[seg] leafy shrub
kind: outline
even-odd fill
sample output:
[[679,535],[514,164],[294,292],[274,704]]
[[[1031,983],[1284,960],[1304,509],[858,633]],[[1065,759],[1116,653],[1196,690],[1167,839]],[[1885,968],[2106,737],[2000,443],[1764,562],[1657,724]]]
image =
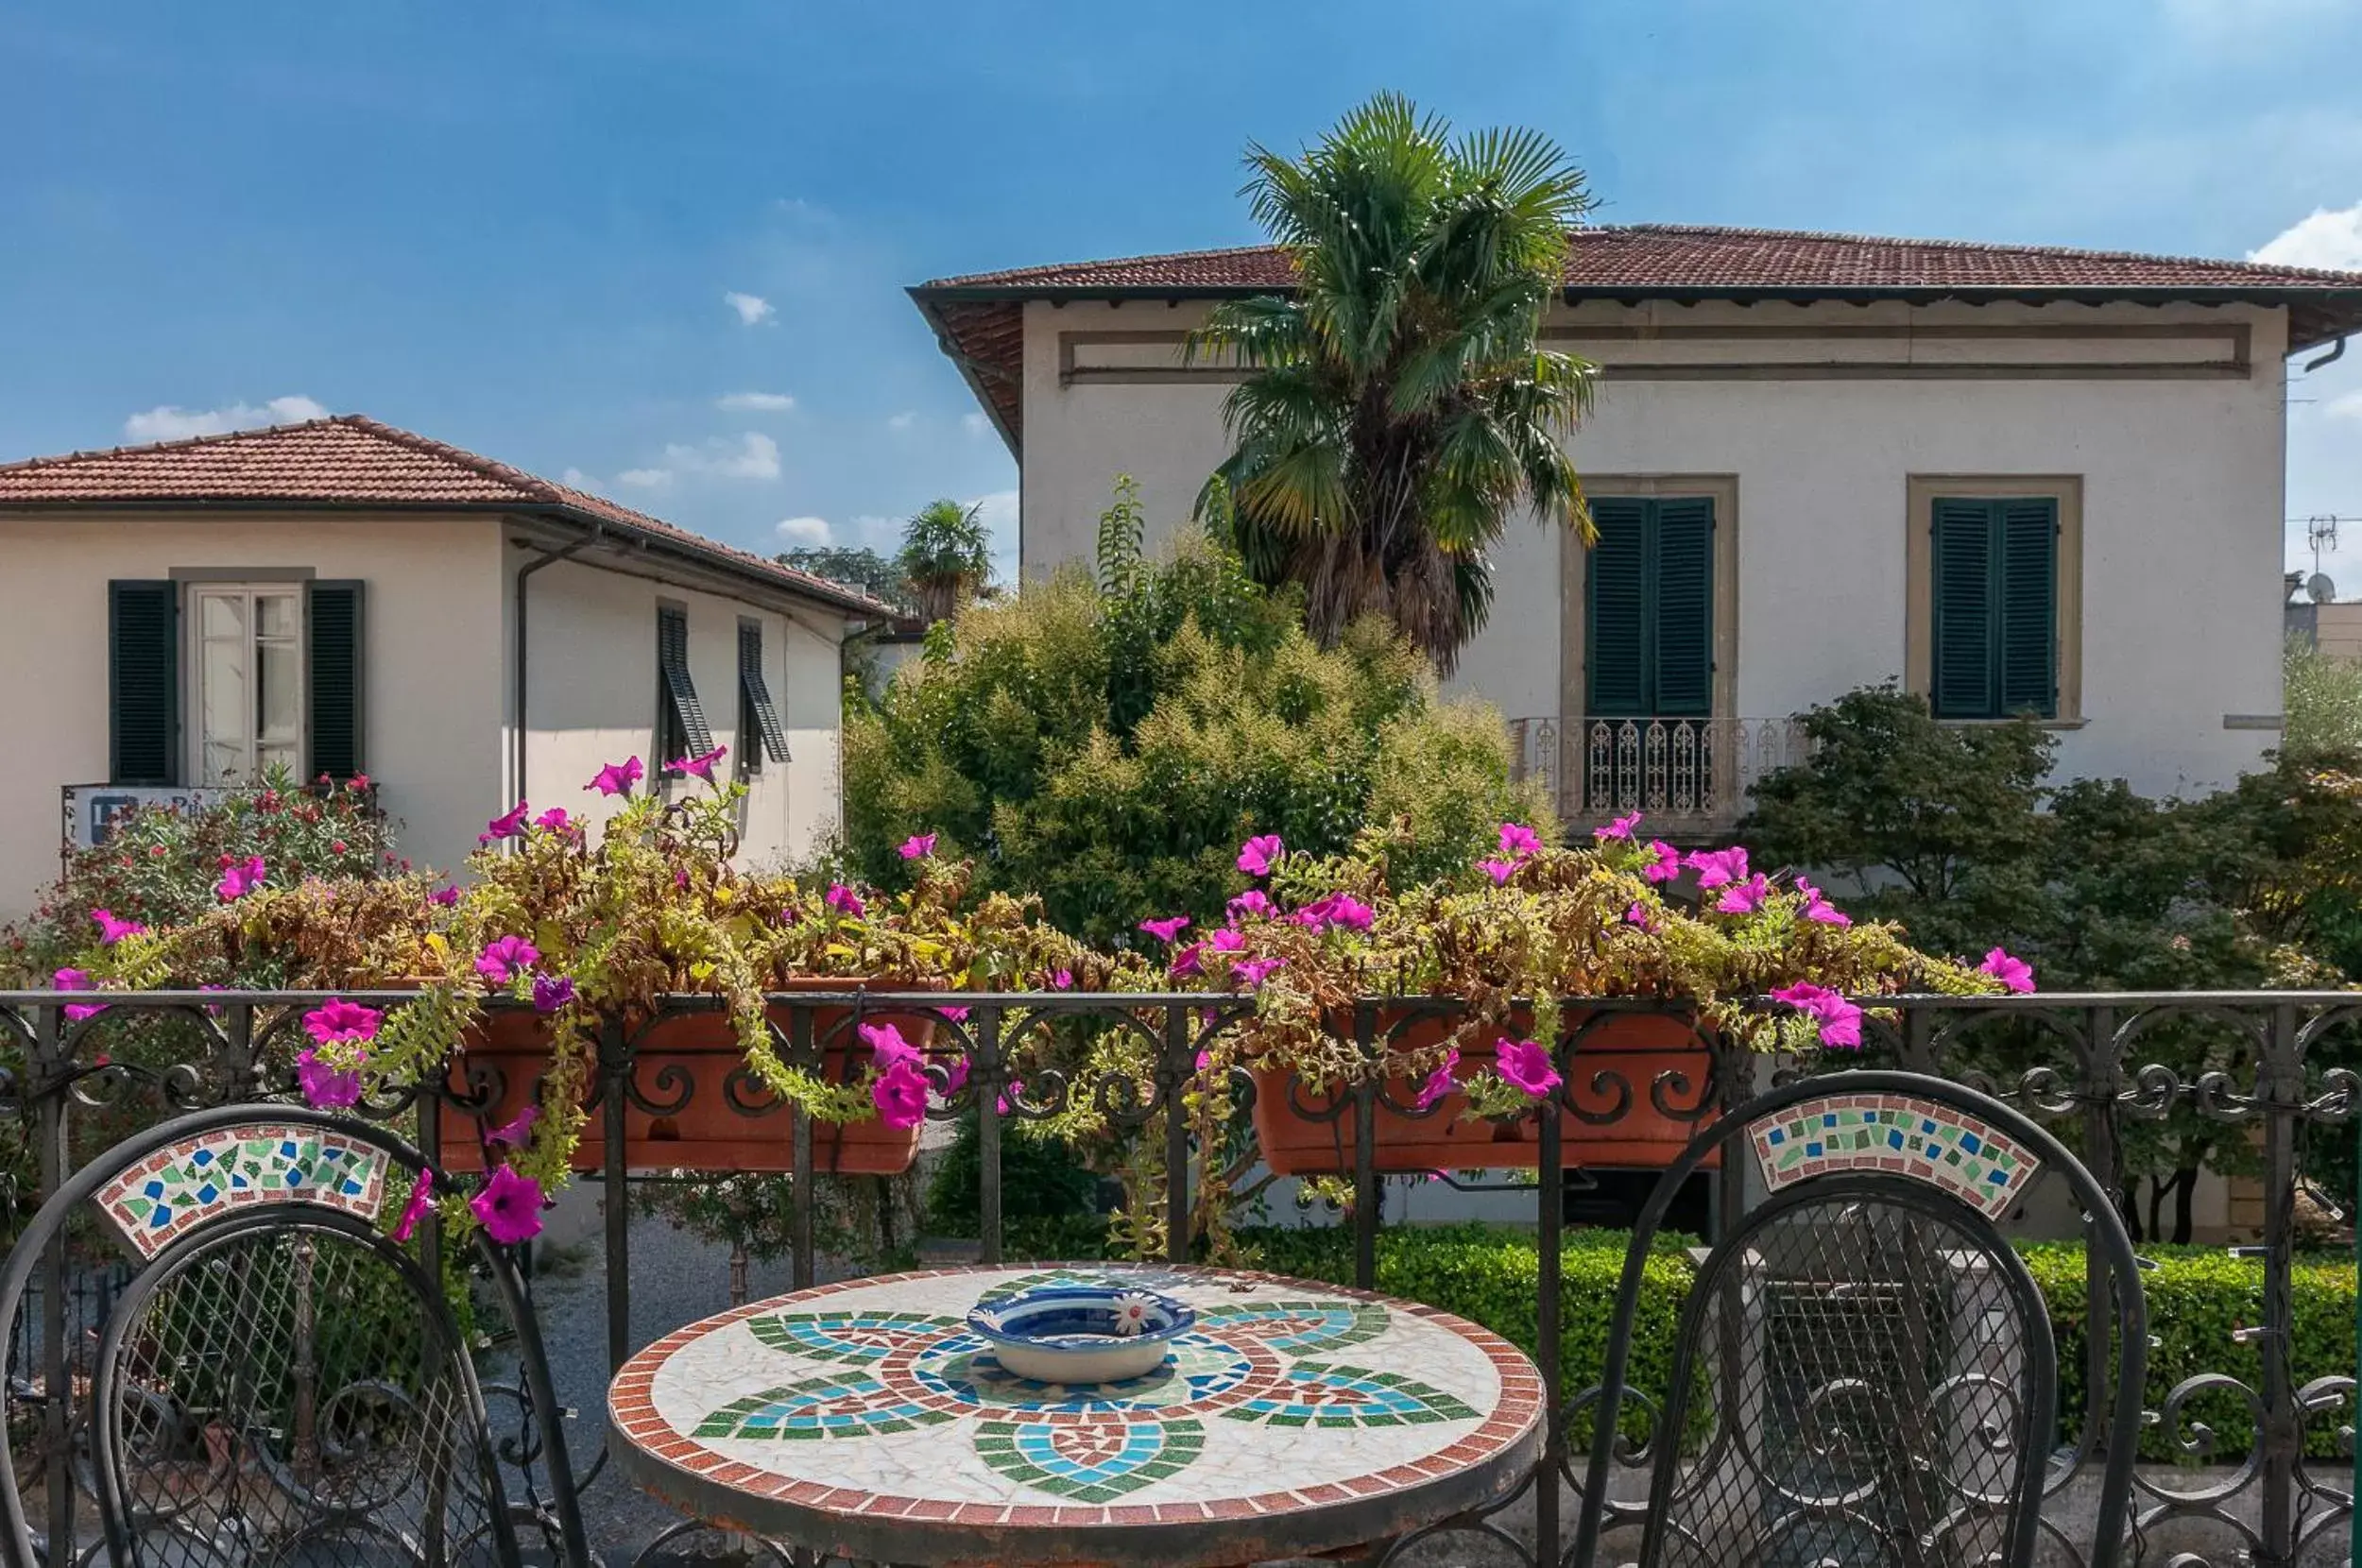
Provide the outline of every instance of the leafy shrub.
[[1254,833],[1276,833],[1316,855],[1344,849],[1365,823],[1408,819],[1412,877],[1467,864],[1498,820],[1547,814],[1537,796],[1510,784],[1508,750],[1498,717],[1476,703],[1441,704],[1421,655],[1377,622],[1362,623],[1326,652],[1302,632],[1295,600],[1257,588],[1234,559],[1199,543],[1164,562],[1142,557],[1138,509],[1126,487],[1103,523],[1097,582],[1076,570],[934,627],[923,658],[904,667],[874,712],[847,716],[845,767],[847,859],[871,882],[899,887],[911,874],[895,850],[909,834],[939,832],[946,852],[975,856],[982,888],[1038,893],[1057,927],[1095,942],[1133,943],[1139,920],[1186,912],[1206,922],[1234,889],[1236,845]]
[[2294,639],[2287,645],[2284,659],[2283,749],[2292,756],[2311,758],[2362,752],[2362,663],[2324,655]]
[[[1069,1229],[1051,1229],[1046,1235],[1070,1235],[1082,1241],[1105,1229],[1097,1208],[1098,1179],[1063,1143],[1053,1137],[1033,1135],[1004,1123],[1001,1144],[1001,1199],[1003,1226],[1040,1221],[1073,1222]],[[982,1164],[976,1110],[969,1108],[956,1119],[952,1144],[941,1154],[930,1180],[925,1209],[930,1222],[941,1234],[965,1236],[980,1233]]]

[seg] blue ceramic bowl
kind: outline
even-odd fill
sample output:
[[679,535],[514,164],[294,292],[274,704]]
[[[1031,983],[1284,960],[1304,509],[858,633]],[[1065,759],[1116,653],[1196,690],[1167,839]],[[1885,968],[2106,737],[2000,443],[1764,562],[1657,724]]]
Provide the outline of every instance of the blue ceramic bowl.
[[1012,1373],[1041,1382],[1069,1385],[1111,1383],[1147,1374],[1166,1361],[1172,1341],[1194,1327],[1195,1314],[1190,1306],[1158,1293],[1112,1283],[1045,1287],[972,1309],[967,1320],[969,1330],[992,1345],[996,1359]]

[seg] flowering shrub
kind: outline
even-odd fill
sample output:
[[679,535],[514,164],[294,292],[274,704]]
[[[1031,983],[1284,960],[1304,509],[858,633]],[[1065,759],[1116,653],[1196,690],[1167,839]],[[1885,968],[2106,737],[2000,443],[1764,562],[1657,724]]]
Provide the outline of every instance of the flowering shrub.
[[[265,889],[289,889],[310,882],[367,883],[409,873],[393,844],[391,827],[375,809],[366,775],[337,785],[324,778],[307,791],[282,773],[198,807],[143,806],[114,820],[105,844],[75,852],[28,918],[0,931],[0,984],[46,985],[60,967],[90,968],[83,961],[128,937],[189,924],[219,906]],[[217,983],[285,984],[289,978],[265,964],[252,971],[204,977]]]

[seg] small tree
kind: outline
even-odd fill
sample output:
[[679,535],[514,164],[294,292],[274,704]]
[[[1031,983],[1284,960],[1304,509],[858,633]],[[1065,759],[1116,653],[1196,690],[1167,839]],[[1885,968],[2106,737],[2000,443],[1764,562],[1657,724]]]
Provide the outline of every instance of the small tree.
[[898,608],[912,608],[909,588],[901,564],[867,547],[819,546],[799,548],[780,553],[775,557],[779,563],[851,587]]
[[906,524],[902,547],[897,560],[916,610],[931,622],[949,619],[985,588],[990,579],[990,538],[981,518],[981,506],[964,507],[950,499],[938,499],[922,507]]

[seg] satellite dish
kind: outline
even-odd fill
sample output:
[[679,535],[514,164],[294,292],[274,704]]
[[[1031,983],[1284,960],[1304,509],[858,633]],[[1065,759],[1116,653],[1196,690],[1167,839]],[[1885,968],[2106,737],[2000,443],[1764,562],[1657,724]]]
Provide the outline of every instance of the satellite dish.
[[2334,603],[2336,598],[2336,586],[2334,580],[2326,573],[2317,571],[2310,576],[2305,584],[2308,596],[2314,604],[2319,605]]

